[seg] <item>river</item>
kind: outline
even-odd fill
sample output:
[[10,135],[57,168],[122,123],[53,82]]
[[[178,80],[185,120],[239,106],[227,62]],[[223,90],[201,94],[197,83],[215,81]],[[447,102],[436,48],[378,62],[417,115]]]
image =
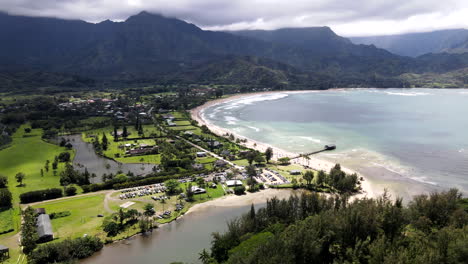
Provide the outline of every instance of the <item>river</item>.
[[92,144],[84,142],[81,137],[81,135],[64,136],[64,138],[70,141],[76,153],[73,163],[75,168],[81,171],[84,171],[86,167],[90,173],[94,173],[98,176],[89,180],[94,183],[102,182],[102,175],[111,173],[115,174],[119,171],[126,173],[130,171],[135,175],[144,175],[152,172],[154,165],[150,164],[136,163],[132,164],[126,163],[120,163],[113,160],[102,157],[96,154],[93,148]]
[[178,220],[162,226],[148,235],[138,235],[126,240],[105,246],[104,249],[82,262],[86,264],[99,263],[126,264],[130,263],[135,264],[143,264],[150,263],[167,264],[172,262],[195,263],[201,263],[198,259],[198,254],[204,249],[210,250],[211,236],[212,232],[222,232],[226,230],[227,222],[248,212],[252,203],[255,204],[256,209],[260,208],[265,206],[267,198],[271,198],[275,196],[281,199],[288,197],[292,194],[300,194],[300,191],[286,190],[274,190],[270,189],[261,192],[239,197],[233,196],[225,197],[224,200],[216,200],[208,202],[199,206],[194,210],[191,209],[187,214]]

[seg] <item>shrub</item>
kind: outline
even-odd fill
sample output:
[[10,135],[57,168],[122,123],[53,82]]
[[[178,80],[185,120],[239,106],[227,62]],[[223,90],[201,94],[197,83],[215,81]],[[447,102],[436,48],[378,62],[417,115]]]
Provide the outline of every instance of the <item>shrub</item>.
[[68,152],[63,152],[59,154],[58,159],[61,162],[69,162],[71,157],[70,153]]
[[65,187],[64,191],[66,196],[72,196],[76,195],[77,190],[76,187],[72,186],[68,186],[66,187]]
[[99,238],[95,237],[82,237],[84,238],[69,239],[59,242],[55,243],[51,243],[42,245],[32,252],[28,257],[28,263],[37,264],[57,263],[68,262],[79,259],[82,259],[90,256],[103,248],[103,242]]
[[3,207],[10,208],[12,205],[12,195],[10,191],[6,188],[0,188],[0,208]]
[[71,214],[71,212],[69,211],[64,211],[60,212],[54,212],[49,215],[50,217],[50,219],[54,219],[70,216]]
[[236,195],[240,195],[244,194],[246,189],[245,186],[238,186],[234,188],[234,192]]
[[6,188],[8,184],[8,178],[6,176],[2,175],[0,175],[0,188]]
[[39,190],[35,191],[27,192],[20,195],[20,200],[23,204],[53,199],[62,197],[63,196],[62,189],[57,188],[53,188],[51,189]]

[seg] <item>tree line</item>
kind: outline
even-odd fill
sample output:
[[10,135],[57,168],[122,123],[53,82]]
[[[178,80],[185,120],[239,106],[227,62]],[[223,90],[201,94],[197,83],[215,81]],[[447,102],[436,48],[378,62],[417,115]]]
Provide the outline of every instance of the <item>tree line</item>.
[[252,206],[250,212],[233,221],[229,222],[225,233],[214,233],[210,253],[204,251],[199,255],[203,263],[229,263],[233,264],[266,263],[422,263],[465,263],[468,255],[468,208],[459,191],[454,189],[445,192],[418,195],[405,207],[401,199],[392,200],[386,193],[377,199],[363,198],[348,202],[346,196],[325,197],[314,193],[292,196],[286,200],[272,199],[267,202],[266,207],[257,210]]

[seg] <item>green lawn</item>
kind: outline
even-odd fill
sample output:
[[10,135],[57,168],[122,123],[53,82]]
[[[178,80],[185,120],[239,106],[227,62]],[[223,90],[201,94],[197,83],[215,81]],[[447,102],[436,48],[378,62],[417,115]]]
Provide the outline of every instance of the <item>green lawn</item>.
[[[66,152],[65,148],[45,142],[41,139],[42,129],[34,129],[29,133],[24,132],[25,125],[22,125],[13,136],[11,147],[4,149],[0,151],[0,174],[7,175],[9,182],[9,188],[12,193],[15,205],[19,202],[19,194],[34,190],[57,187],[60,187],[59,178],[59,173],[65,164],[59,164],[57,176],[54,176],[51,166],[48,173],[45,169],[43,178],[40,173],[48,159],[52,164],[55,156],[57,156],[62,152]],[[23,186],[19,186],[15,179],[15,175],[20,172],[24,173],[26,176],[23,182]],[[73,159],[74,151],[67,151],[71,153]]]
[[[12,221],[15,231],[0,236],[0,244],[5,245],[10,247],[11,257],[9,261],[15,261],[19,254],[19,250],[17,247],[17,240],[14,236],[17,232],[20,224],[19,201],[19,194],[26,192],[41,189],[60,187],[59,179],[59,175],[65,165],[60,163],[57,172],[57,176],[54,176],[51,166],[49,172],[44,171],[44,176],[42,177],[39,170],[44,167],[46,160],[53,162],[55,156],[57,156],[62,152],[66,151],[65,148],[52,144],[46,142],[41,139],[42,133],[42,129],[34,129],[29,133],[25,133],[24,129],[28,125],[22,125],[12,137],[13,140],[10,147],[0,151],[0,174],[7,175],[9,182],[9,188],[12,193],[13,197],[14,210],[11,211]],[[24,186],[19,186],[14,176],[19,172],[25,173],[26,177],[23,182]],[[69,150],[73,158],[74,152]]]
[[2,233],[12,229],[14,229],[13,218],[13,209],[5,209],[2,211],[0,211],[0,233]]
[[105,216],[109,214],[104,209],[104,202],[105,194],[94,194],[96,195],[91,195],[76,197],[72,197],[68,199],[46,202],[35,205],[34,208],[45,208],[47,213],[50,214],[55,212],[70,211],[71,215],[69,216],[51,220],[53,229],[55,238],[62,239],[69,237],[81,237],[85,234],[92,235],[97,235],[102,234],[101,226],[104,218],[97,217],[98,213]]

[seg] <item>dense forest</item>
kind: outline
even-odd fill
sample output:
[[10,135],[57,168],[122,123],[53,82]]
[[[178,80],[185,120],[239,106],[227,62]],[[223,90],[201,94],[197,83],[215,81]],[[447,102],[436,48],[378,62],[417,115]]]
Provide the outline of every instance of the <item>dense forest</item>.
[[199,256],[203,263],[229,263],[233,264],[264,263],[422,263],[465,263],[468,258],[468,201],[462,198],[459,191],[453,189],[446,192],[418,195],[405,207],[401,199],[392,199],[385,194],[375,200],[366,198],[347,201],[346,197],[331,197],[321,196],[315,193],[304,193],[300,196],[293,196],[286,200],[272,199],[267,202],[266,207],[255,211],[253,204],[250,212],[228,224],[228,231],[223,234],[214,233],[210,255],[205,249]]

